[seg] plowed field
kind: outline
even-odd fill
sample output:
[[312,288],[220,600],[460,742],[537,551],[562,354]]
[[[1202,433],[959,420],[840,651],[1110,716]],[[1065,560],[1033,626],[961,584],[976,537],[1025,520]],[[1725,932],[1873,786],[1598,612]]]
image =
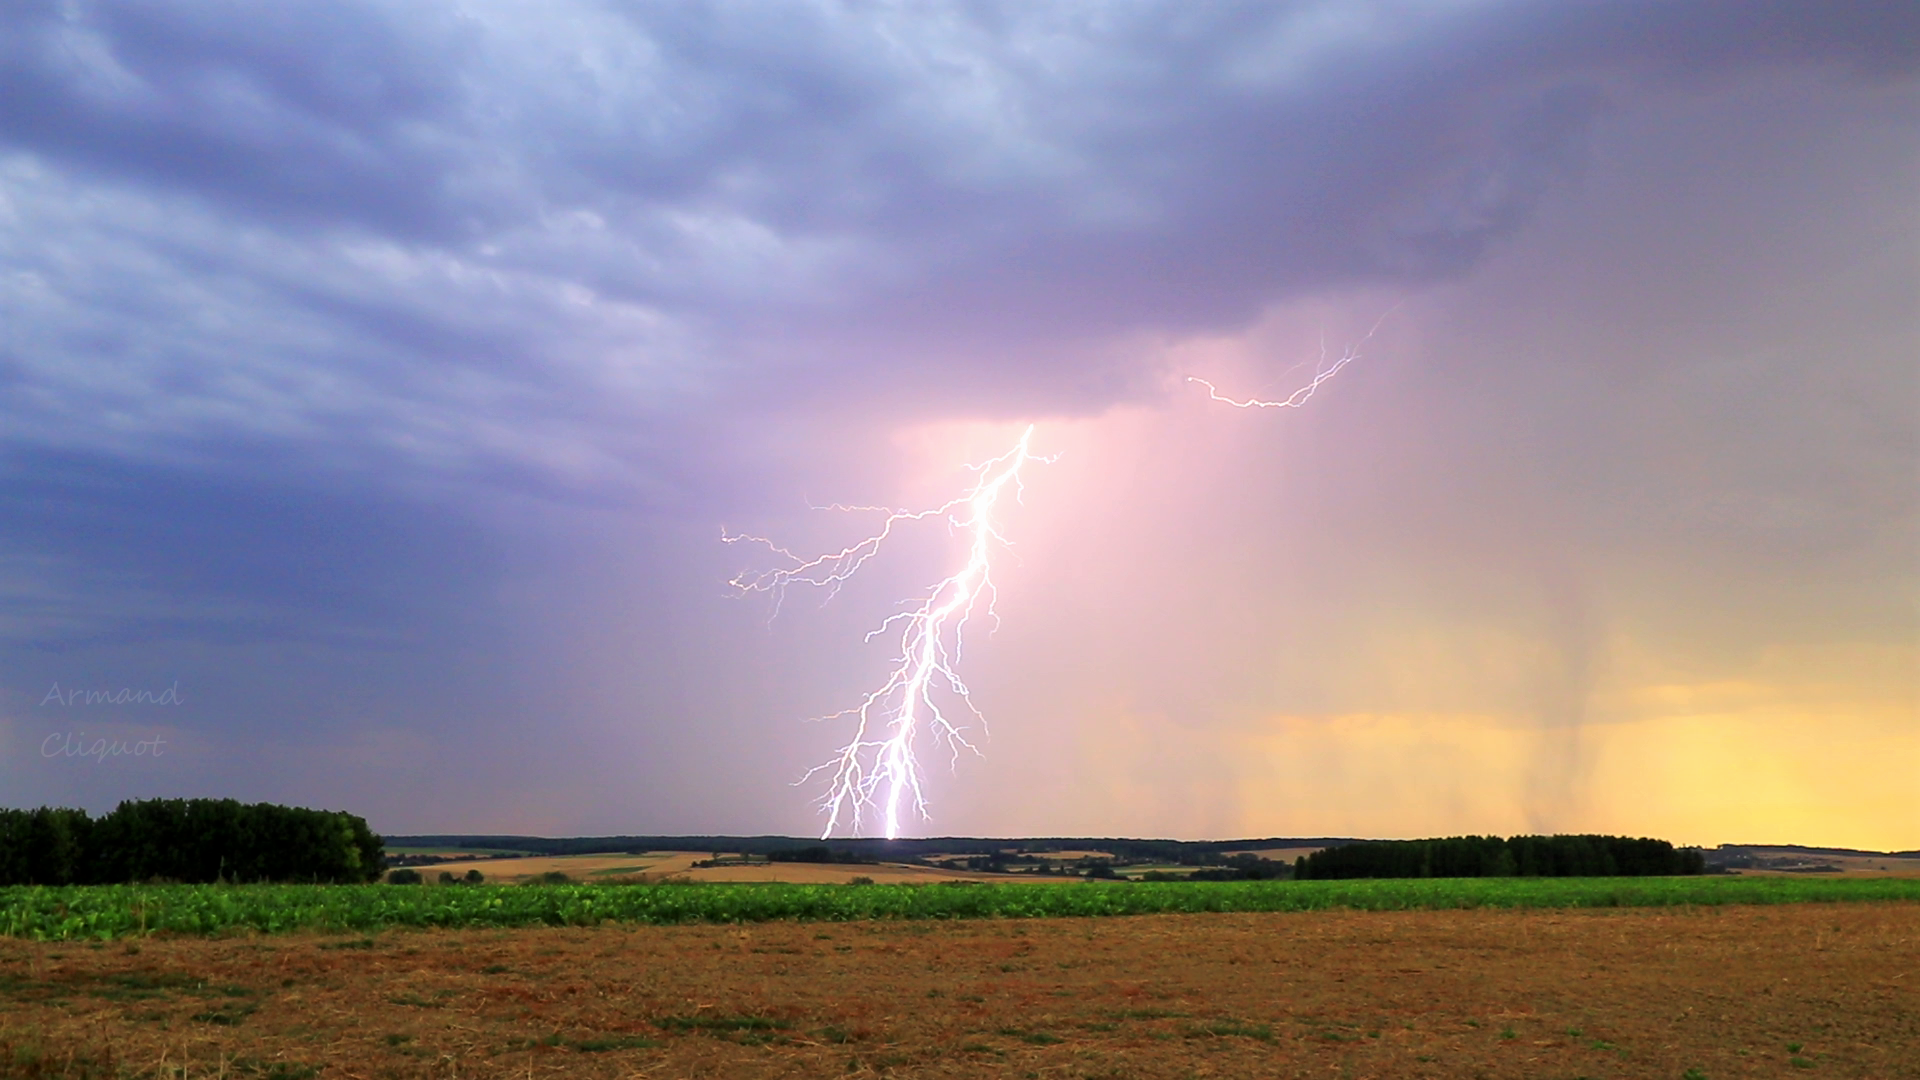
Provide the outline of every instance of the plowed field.
[[389,932],[369,939],[309,936],[155,940],[91,945],[0,940],[0,1076],[260,1076],[281,1080],[395,1077],[1258,1077],[1920,1077],[1920,904],[1890,903],[1586,911],[1331,912],[936,922],[799,923]]

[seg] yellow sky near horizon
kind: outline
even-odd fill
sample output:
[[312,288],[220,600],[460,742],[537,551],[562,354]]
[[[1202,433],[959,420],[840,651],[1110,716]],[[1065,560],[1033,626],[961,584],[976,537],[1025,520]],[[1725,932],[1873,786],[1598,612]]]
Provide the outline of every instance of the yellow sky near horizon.
[[1272,715],[1248,725],[1233,739],[1242,826],[1247,833],[1402,835],[1466,832],[1586,831],[1657,836],[1688,844],[1749,843],[1800,844],[1891,850],[1920,849],[1920,726],[1916,719],[1911,651],[1873,645],[1767,650],[1742,676],[1674,681],[1624,643],[1609,647],[1609,673],[1594,686],[1582,723],[1558,726],[1504,713]]

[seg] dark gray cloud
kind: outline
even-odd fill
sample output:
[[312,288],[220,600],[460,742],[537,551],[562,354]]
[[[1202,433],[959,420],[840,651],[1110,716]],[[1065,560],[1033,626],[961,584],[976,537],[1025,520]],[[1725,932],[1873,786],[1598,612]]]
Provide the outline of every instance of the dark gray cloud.
[[241,4],[175,5],[36,3],[11,6],[0,83],[8,104],[0,121],[8,143],[98,175],[188,191],[223,207],[290,223],[351,223],[410,238],[450,238],[460,231],[455,209],[436,182],[445,171],[445,148],[433,145],[436,130],[451,137],[460,126],[460,57],[423,51],[456,45],[447,25],[428,26],[408,15],[409,6],[290,4],[259,12]]
[[[38,639],[37,644],[63,649],[111,643],[265,640],[344,641],[379,647],[419,647],[440,612],[418,606],[431,598],[480,592],[505,566],[497,540],[470,518],[397,498],[374,486],[348,492],[301,481],[298,468],[275,467],[276,448],[256,447],[257,471],[249,476],[198,473],[111,457],[52,451],[23,451],[10,455],[0,476],[0,510],[7,522],[0,557],[39,563],[34,576],[44,583],[61,582],[111,602],[92,619],[71,619],[68,633]],[[32,625],[11,595],[0,603],[9,621]],[[15,645],[36,642],[18,632],[7,635]]]
[[1368,281],[1417,282],[1461,273],[1579,163],[1587,133],[1612,97],[1790,67],[1868,81],[1912,72],[1920,21],[1903,6],[1766,4],[914,6],[574,4],[454,9],[422,4],[129,5],[50,1],[9,8],[0,68],[0,146],[7,154],[10,376],[24,385],[11,410],[28,432],[46,398],[111,400],[123,436],[178,430],[170,409],[254,410],[338,442],[342,425],[433,455],[527,456],[527,447],[441,444],[448,429],[491,413],[538,421],[616,457],[604,431],[696,404],[701,392],[763,395],[892,383],[903,395],[958,392],[965,409],[1083,409],[1138,390],[1139,371],[1100,345],[1120,335],[1230,328],[1284,297]]

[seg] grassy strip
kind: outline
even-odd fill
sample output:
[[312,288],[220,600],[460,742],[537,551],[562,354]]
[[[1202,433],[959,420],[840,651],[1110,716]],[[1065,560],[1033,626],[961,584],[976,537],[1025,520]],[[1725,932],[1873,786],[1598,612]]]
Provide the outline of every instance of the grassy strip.
[[1677,878],[1514,878],[1037,885],[832,885],[760,884],[574,885],[446,887],[367,885],[275,886],[97,886],[0,888],[0,935],[45,940],[108,939],[159,932],[205,936],[230,932],[359,932],[391,927],[506,927],[624,922],[653,923],[1091,916],[1168,913],[1491,908],[1570,908],[1920,900],[1920,879],[1877,878],[1681,877]]

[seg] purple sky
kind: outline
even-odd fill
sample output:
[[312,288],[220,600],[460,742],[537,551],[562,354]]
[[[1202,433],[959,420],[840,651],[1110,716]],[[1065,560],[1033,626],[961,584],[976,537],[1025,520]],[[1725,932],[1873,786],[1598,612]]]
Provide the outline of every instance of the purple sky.
[[[725,583],[764,559],[718,542],[723,527],[838,548],[866,525],[808,505],[940,503],[1033,422],[1036,452],[1060,455],[1007,513],[998,633],[970,638],[965,670],[992,729],[979,756],[929,770],[930,834],[1369,835],[1594,830],[1716,841],[1920,846],[1920,9],[1896,3],[1114,3],[1110,4],[132,3],[24,0],[0,14],[0,803],[109,806],[124,796],[219,795],[356,809],[386,832],[813,832],[818,785],[794,785],[846,732],[807,720],[848,706],[883,677],[889,650],[863,633],[952,566],[954,537],[911,534],[837,597],[794,595],[780,616]],[[1283,393],[1379,322],[1361,357],[1300,410],[1234,411],[1183,380],[1200,374],[1237,393]],[[53,704],[52,689],[176,690],[183,704]],[[99,760],[57,752],[99,737],[164,741],[163,756]]]

